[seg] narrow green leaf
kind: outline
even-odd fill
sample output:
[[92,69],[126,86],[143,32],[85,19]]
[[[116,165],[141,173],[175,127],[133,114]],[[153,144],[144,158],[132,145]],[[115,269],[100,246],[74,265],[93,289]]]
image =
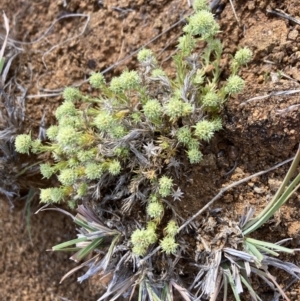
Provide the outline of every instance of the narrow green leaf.
[[289,170],[286,175],[280,187],[277,192],[273,198],[269,203],[258,215],[258,216],[246,223],[243,228],[243,235],[247,235],[254,231],[270,219],[274,214],[290,197],[300,186],[300,174],[294,179],[287,189],[286,188],[298,165],[300,160],[300,147],[299,147],[294,159]]
[[53,247],[52,248],[53,251],[59,251],[65,248],[66,247],[77,244],[77,243],[87,241],[87,238],[85,237],[79,237],[81,238],[74,239],[60,244],[56,245]]
[[98,229],[95,228],[88,225],[89,224],[81,219],[76,215],[74,220],[74,224],[75,223],[80,226],[90,231],[94,232],[98,230]]
[[228,268],[225,272],[225,277],[227,277],[232,290],[236,301],[241,301],[241,300],[236,288],[233,277],[230,270]]
[[5,58],[0,58],[0,75],[2,73],[5,61]]
[[151,298],[151,300],[158,301],[162,301],[156,294],[149,284],[150,283],[146,282],[146,286],[148,293]]
[[265,248],[273,249],[277,251],[284,252],[290,254],[294,254],[294,250],[289,248],[278,245],[274,243],[267,242],[258,240],[251,238],[246,238],[246,242],[247,241],[258,246]]
[[247,241],[245,241],[246,249],[248,249],[252,255],[256,257],[256,263],[261,264],[262,259],[263,261],[263,256],[256,247],[256,246]]
[[91,252],[102,242],[103,238],[98,238],[93,241],[87,246],[82,249],[76,254],[71,257],[73,259],[76,261],[79,261],[89,254]]
[[52,251],[67,252],[76,252],[82,249],[83,248],[77,247],[71,247],[69,248],[65,248],[57,250],[52,250],[52,249],[48,251]]
[[254,300],[255,301],[260,300],[258,301],[263,301],[256,293],[250,283],[242,276],[241,275],[241,279],[243,283],[247,288],[251,296]]

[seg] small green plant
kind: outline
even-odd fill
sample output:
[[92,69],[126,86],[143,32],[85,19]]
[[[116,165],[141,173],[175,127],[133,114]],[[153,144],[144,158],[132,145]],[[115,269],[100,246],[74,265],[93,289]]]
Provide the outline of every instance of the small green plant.
[[[89,80],[91,87],[98,90],[98,96],[83,95],[77,88],[67,87],[63,93],[64,102],[55,110],[57,125],[50,126],[46,132],[49,142],[43,145],[39,139],[33,140],[31,134],[19,135],[15,141],[16,150],[21,154],[36,153],[49,153],[53,159],[40,165],[41,174],[47,179],[56,176],[60,184],[56,187],[41,189],[40,198],[43,204],[67,202],[72,209],[81,203],[91,202],[97,212],[99,225],[104,218],[109,225],[119,224],[113,240],[103,237],[102,228],[97,232],[98,226],[90,221],[90,211],[86,207],[84,214],[73,220],[78,224],[78,220],[83,220],[81,235],[78,239],[55,247],[55,250],[67,249],[74,242],[84,255],[103,244],[105,253],[109,247],[109,258],[105,255],[98,265],[95,260],[81,281],[99,271],[105,273],[114,271],[114,277],[107,292],[100,300],[113,296],[110,300],[114,300],[132,286],[140,285],[139,300],[145,300],[145,293],[152,299],[159,300],[164,296],[171,297],[170,288],[173,287],[186,297],[190,295],[181,285],[174,271],[175,261],[169,260],[165,278],[159,280],[152,272],[155,268],[154,257],[149,256],[157,243],[162,250],[164,255],[168,257],[181,252],[177,238],[177,215],[168,199],[179,200],[183,194],[176,184],[176,178],[180,165],[178,154],[186,154],[186,161],[197,165],[202,159],[201,145],[209,142],[217,131],[221,130],[222,122],[219,113],[228,96],[241,92],[245,83],[238,75],[239,68],[251,60],[251,51],[247,48],[239,50],[233,58],[231,69],[232,73],[223,86],[219,83],[222,43],[214,37],[219,31],[219,27],[205,1],[196,0],[194,4],[195,12],[188,20],[188,24],[184,27],[185,34],[178,40],[178,51],[174,58],[176,73],[174,78],[168,76],[166,72],[159,67],[157,60],[151,50],[143,49],[138,54],[139,70],[127,70],[107,83],[101,73],[93,73]],[[117,286],[123,278],[118,274],[122,266],[128,276],[121,289]],[[196,47],[199,41],[204,42],[206,47],[200,54]],[[172,210],[172,217],[167,223],[164,218],[165,212]],[[134,211],[141,215],[136,221],[129,212]],[[131,270],[137,270],[135,274],[129,273],[128,261],[132,262]],[[112,259],[111,253],[120,261],[116,264]],[[139,264],[143,257],[147,259],[145,264]],[[104,211],[111,219],[104,216]],[[106,269],[109,264],[112,270]]]
[[[114,77],[108,85],[101,73],[92,74],[89,81],[92,87],[99,90],[98,98],[84,95],[76,88],[66,88],[63,93],[64,101],[57,109],[55,113],[58,124],[49,127],[46,133],[50,143],[44,145],[38,140],[32,140],[31,134],[21,134],[15,140],[16,151],[23,154],[48,152],[52,154],[53,161],[41,164],[40,168],[43,176],[48,179],[56,175],[61,185],[57,187],[42,189],[40,195],[41,203],[58,203],[66,200],[73,209],[80,200],[91,197],[96,201],[101,201],[112,187],[116,187],[114,194],[129,200],[124,206],[128,209],[136,201],[148,201],[147,212],[150,219],[162,219],[164,199],[174,194],[174,173],[170,172],[170,163],[181,149],[185,149],[188,161],[193,165],[202,161],[201,144],[211,140],[215,132],[222,128],[222,123],[218,113],[228,95],[239,93],[244,88],[244,82],[237,74],[239,67],[250,62],[252,52],[247,48],[239,50],[234,57],[232,64],[232,74],[224,86],[219,85],[219,68],[222,51],[221,42],[214,37],[220,28],[205,3],[196,1],[194,5],[196,12],[189,18],[188,23],[184,28],[185,35],[179,39],[178,50],[174,60],[178,75],[173,79],[168,77],[159,67],[156,59],[150,49],[142,49],[138,55],[140,71],[126,70],[118,77]],[[206,42],[207,45],[201,56],[194,50],[199,40]],[[156,196],[159,202],[150,202],[149,195]],[[206,71],[209,66],[213,66],[212,72],[207,75]],[[118,183],[122,178],[126,178],[126,182]],[[151,89],[153,82],[157,88]]]

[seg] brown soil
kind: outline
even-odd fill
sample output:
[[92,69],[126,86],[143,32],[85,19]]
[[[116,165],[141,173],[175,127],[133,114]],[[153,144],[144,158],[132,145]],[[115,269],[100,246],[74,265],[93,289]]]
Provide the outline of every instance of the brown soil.
[[[255,172],[266,169],[292,156],[295,152],[300,141],[300,106],[292,106],[300,103],[298,94],[271,96],[260,99],[250,99],[278,91],[299,89],[300,77],[299,64],[300,48],[300,26],[266,11],[280,9],[300,21],[300,7],[297,0],[278,1],[274,0],[264,0],[242,1],[233,1],[241,25],[236,22],[229,1],[221,1],[224,5],[218,16],[222,32],[220,36],[224,44],[223,77],[229,75],[228,64],[229,57],[241,46],[247,46],[254,51],[254,60],[242,70],[241,76],[246,79],[247,87],[243,94],[228,100],[223,112],[224,128],[204,150],[205,160],[195,167],[186,167],[186,181],[181,186],[186,198],[177,205],[184,219],[192,215],[211,199],[221,187]],[[52,113],[62,100],[58,95],[66,85],[77,85],[87,92],[89,87],[83,83],[92,71],[105,70],[119,61],[118,65],[107,72],[107,77],[117,74],[125,67],[134,68],[136,64],[135,58],[123,59],[129,56],[137,49],[157,37],[149,46],[157,55],[163,67],[172,72],[170,57],[174,52],[177,39],[181,32],[184,21],[168,30],[171,26],[190,12],[189,1],[171,0],[147,1],[143,0],[135,1],[116,0],[107,1],[77,0],[55,1],[1,0],[1,7],[10,19],[11,37],[22,42],[23,51],[14,61],[12,69],[20,83],[28,90],[26,102],[27,130],[36,131],[43,115],[46,111],[46,126],[53,122]],[[32,216],[32,246],[26,232],[22,211],[10,211],[7,202],[2,200],[0,217],[2,224],[0,235],[1,243],[0,290],[1,300],[95,300],[99,293],[97,285],[77,284],[74,276],[59,286],[59,279],[75,265],[68,260],[68,255],[47,253],[47,249],[60,242],[75,236],[72,221],[59,214],[45,212]],[[247,205],[255,206],[258,212],[276,191],[287,170],[285,166],[227,192],[214,207],[222,207],[227,216],[237,219]],[[298,249],[300,242],[299,192],[280,211],[271,222],[264,226],[256,235],[272,242],[289,237],[293,238],[290,246]],[[300,300],[299,282],[288,288],[287,294],[293,300]],[[284,288],[290,281],[286,274],[276,272],[277,280]],[[296,264],[300,262],[300,254],[286,258]],[[269,301],[268,292],[262,289],[262,297]],[[69,14],[83,14],[75,17],[67,17]],[[59,19],[49,30],[52,23]],[[89,19],[85,28],[88,15]]]

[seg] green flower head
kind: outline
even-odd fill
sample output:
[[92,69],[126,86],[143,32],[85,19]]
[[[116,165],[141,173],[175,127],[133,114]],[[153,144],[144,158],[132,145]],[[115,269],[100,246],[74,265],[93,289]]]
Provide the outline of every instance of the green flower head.
[[55,115],[58,121],[59,121],[66,116],[77,116],[78,114],[78,112],[73,103],[68,101],[65,101],[58,107],[55,113]]
[[63,184],[61,185],[68,186],[74,185],[78,178],[78,174],[76,170],[69,168],[68,168],[60,171],[60,175],[58,175],[58,180]]
[[163,205],[159,202],[150,202],[147,207],[147,212],[150,217],[156,219],[160,219],[162,215],[164,210]]
[[66,126],[61,128],[60,128],[57,135],[57,140],[58,144],[62,147],[69,146],[75,146],[79,140],[80,136],[80,133],[75,130],[72,126]]
[[196,148],[192,148],[187,151],[188,158],[191,164],[195,164],[200,162],[202,160],[203,156],[201,152]]
[[87,163],[85,167],[85,171],[86,177],[90,180],[100,179],[104,171],[103,168],[104,167],[100,164],[94,163],[90,162],[92,163]]
[[63,92],[63,97],[66,102],[74,102],[80,99],[81,98],[81,94],[78,88],[70,87],[66,87]]
[[102,111],[95,117],[94,122],[97,128],[102,131],[108,131],[114,125],[115,121],[112,115],[109,113],[105,111]]
[[54,141],[56,139],[59,129],[59,127],[55,125],[53,125],[49,127],[46,132],[47,137],[52,141]]
[[143,110],[145,115],[149,120],[154,121],[161,117],[163,112],[162,106],[161,105],[158,100],[154,99],[151,99],[150,101],[149,99],[143,107]]
[[109,164],[108,170],[110,174],[111,174],[115,176],[119,174],[121,170],[121,165],[119,161],[117,160],[112,160]]
[[44,178],[48,179],[52,176],[55,171],[54,170],[51,166],[50,164],[46,163],[44,164],[40,164],[40,171]]
[[57,203],[61,201],[62,201],[65,196],[65,193],[63,189],[61,188],[51,188],[51,200],[53,203]]
[[213,91],[209,91],[203,98],[202,102],[205,107],[210,108],[218,108],[218,107],[220,104],[220,99],[218,95],[214,92]]
[[94,88],[99,89],[105,84],[105,79],[102,73],[97,72],[97,73],[95,72],[90,76],[89,81],[90,85]]
[[181,100],[177,98],[171,98],[165,106],[165,112],[170,118],[173,121],[179,118],[187,115],[191,113],[193,109],[192,105],[188,103],[186,103]]
[[47,188],[45,189],[41,189],[40,192],[40,199],[41,203],[48,203],[52,201],[51,192],[52,189],[51,188]]
[[40,139],[34,139],[36,140],[32,141],[31,146],[31,152],[35,154],[39,153],[42,146],[42,143]]
[[219,122],[210,121],[206,120],[201,120],[203,121],[198,122],[195,127],[195,135],[199,137],[201,139],[208,142],[213,136],[215,131],[219,130]]
[[124,90],[130,90],[139,87],[141,80],[137,72],[138,71],[131,70],[133,71],[125,71],[121,74],[120,78],[123,85]]
[[143,229],[138,229],[134,231],[131,236],[131,241],[133,245],[132,251],[135,255],[142,256],[145,254],[147,249],[150,244],[149,239],[147,235],[147,230]]
[[169,221],[165,229],[164,229],[166,232],[167,236],[169,236],[173,237],[177,234],[178,228],[178,227],[176,223],[176,221],[172,220],[170,221]]
[[179,142],[185,145],[188,145],[191,139],[192,139],[192,135],[190,130],[187,126],[179,128],[176,134],[176,136]]
[[167,254],[175,254],[177,249],[178,245],[176,242],[174,237],[172,236],[166,236],[160,241],[160,245],[163,251]]
[[126,128],[124,126],[120,125],[116,125],[112,127],[109,131],[109,134],[113,137],[111,138],[118,139],[123,138],[127,133]]
[[81,150],[77,152],[77,157],[79,161],[85,163],[83,162],[87,162],[95,159],[97,152],[97,151],[94,147],[93,149],[85,150]]
[[150,221],[147,225],[146,233],[148,242],[150,243],[148,244],[152,244],[156,242],[157,240],[157,234],[155,232],[156,228],[155,223],[151,222]]
[[241,92],[244,88],[245,83],[243,79],[237,75],[233,75],[228,78],[227,83],[225,87],[225,92],[228,94],[236,94]]
[[251,61],[252,57],[252,52],[249,48],[245,47],[237,51],[234,57],[234,61],[239,65],[245,65],[249,63]]
[[219,26],[217,22],[216,22],[212,13],[208,11],[202,10],[201,10],[192,15],[189,19],[189,23],[182,29],[186,32],[191,34],[192,35],[199,35],[205,40],[209,39],[215,35],[219,32]]
[[124,91],[124,89],[122,81],[120,77],[113,77],[110,83],[110,90],[116,94],[123,93]]
[[15,147],[16,151],[22,154],[29,154],[29,151],[31,147],[32,142],[31,137],[32,136],[28,134],[20,134],[22,135],[18,135],[15,140]]
[[143,48],[145,49],[140,50],[138,53],[137,58],[140,63],[141,63],[145,62],[150,61],[154,63],[156,63],[156,59],[155,58],[152,51],[149,49]]
[[166,197],[171,194],[171,189],[173,185],[173,179],[166,176],[162,176],[159,181],[159,192],[162,197]]

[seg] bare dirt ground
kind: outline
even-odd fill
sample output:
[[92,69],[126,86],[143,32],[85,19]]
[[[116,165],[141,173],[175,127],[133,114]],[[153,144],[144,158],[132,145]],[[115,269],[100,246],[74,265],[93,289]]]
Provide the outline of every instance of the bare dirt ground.
[[[185,219],[192,215],[213,197],[221,187],[248,175],[268,168],[292,156],[296,151],[300,138],[300,118],[299,93],[277,95],[273,92],[300,89],[300,26],[271,12],[277,9],[297,19],[300,25],[300,8],[298,0],[277,1],[273,0],[233,1],[240,23],[236,21],[229,1],[223,0],[216,13],[222,30],[221,37],[224,47],[224,58],[222,62],[222,77],[226,78],[229,74],[228,63],[231,55],[241,46],[248,46],[254,53],[254,60],[241,71],[241,76],[246,79],[247,87],[242,94],[227,101],[223,113],[223,131],[219,132],[211,144],[204,148],[205,160],[195,167],[185,166],[186,181],[181,188],[185,193],[185,199],[177,204]],[[189,1],[176,0],[138,1],[113,0],[109,1],[76,0],[56,1],[0,0],[0,6],[10,20],[11,38],[20,41],[23,50],[14,61],[11,71],[27,90],[26,107],[26,131],[37,132],[42,117],[45,112],[45,125],[53,123],[53,112],[62,100],[59,94],[67,85],[76,85],[86,92],[90,89],[84,82],[92,71],[102,71],[114,66],[106,72],[107,79],[118,73],[127,66],[130,70],[136,66],[136,59],[130,56],[135,50],[147,44],[156,54],[162,66],[172,74],[173,70],[170,58],[175,51],[176,41],[180,35],[184,21],[178,22],[190,13]],[[91,285],[76,283],[76,276],[59,285],[59,281],[66,271],[75,266],[64,253],[54,254],[45,251],[55,244],[74,237],[75,231],[71,221],[58,213],[42,213],[32,216],[32,246],[25,228],[23,207],[10,211],[8,203],[4,199],[0,201],[1,239],[0,292],[1,300],[73,300],[95,300],[99,294],[96,282]],[[246,205],[253,205],[259,211],[276,191],[289,167],[285,166],[227,192],[214,207],[222,207],[228,216],[235,219],[242,213]],[[293,238],[290,246],[296,248],[300,246],[300,217],[298,192],[257,235],[272,242],[289,237]],[[300,292],[299,281],[287,289],[287,295],[293,300],[299,300]],[[285,274],[275,272],[284,289],[291,279]],[[263,300],[270,300],[270,291],[257,285]],[[300,254],[286,258],[299,266]],[[264,98],[254,97],[270,95]]]

